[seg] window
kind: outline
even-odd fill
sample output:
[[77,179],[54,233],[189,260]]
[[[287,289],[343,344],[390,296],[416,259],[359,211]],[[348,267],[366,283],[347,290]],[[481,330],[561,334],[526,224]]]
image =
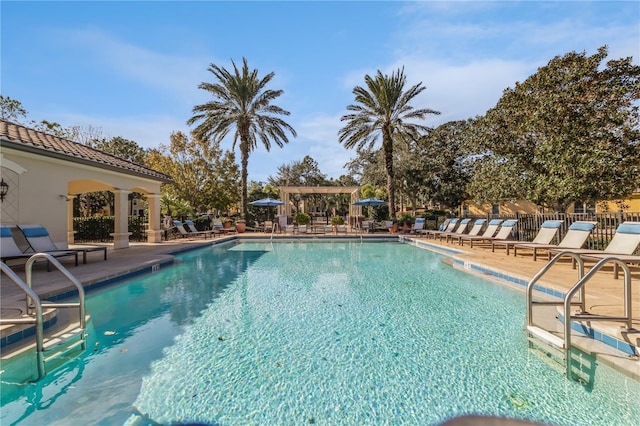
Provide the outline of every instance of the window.
[[500,213],[500,206],[497,202],[496,204],[492,204],[491,209],[491,214],[494,215],[499,215]]
[[579,214],[595,214],[595,203],[593,202],[575,202],[574,205],[574,213]]

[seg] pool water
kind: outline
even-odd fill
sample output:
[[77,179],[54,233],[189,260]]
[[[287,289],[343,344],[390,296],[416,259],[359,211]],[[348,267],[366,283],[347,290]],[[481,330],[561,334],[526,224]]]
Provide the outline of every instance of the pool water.
[[453,416],[472,413],[520,418],[559,425],[640,425],[640,383],[598,364],[590,387],[571,381],[528,349],[524,327],[524,295],[447,266],[439,255],[401,243],[365,243],[351,242],[228,243],[182,254],[179,265],[88,295],[86,308],[92,315],[87,352],[51,373],[40,382],[23,385],[12,384],[12,365],[3,365],[1,424],[35,425],[131,425],[197,423],[228,425],[359,425],[368,424],[417,425],[437,424]]

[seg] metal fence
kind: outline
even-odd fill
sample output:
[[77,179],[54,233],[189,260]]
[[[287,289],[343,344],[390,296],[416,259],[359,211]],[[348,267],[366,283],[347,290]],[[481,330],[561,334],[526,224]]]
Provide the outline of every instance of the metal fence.
[[[93,217],[75,217],[73,221],[75,236],[74,240],[77,242],[109,242],[113,241],[112,233],[114,233],[115,225],[115,218],[112,216],[95,216]],[[128,231],[132,234],[129,236],[130,241],[146,241],[146,229],[147,225],[144,217],[136,216],[129,216],[128,221]]]

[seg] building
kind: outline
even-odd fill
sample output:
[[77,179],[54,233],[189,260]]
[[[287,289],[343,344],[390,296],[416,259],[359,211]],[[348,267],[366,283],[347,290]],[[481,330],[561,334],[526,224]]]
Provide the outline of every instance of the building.
[[147,198],[149,215],[147,237],[148,242],[160,242],[162,233],[160,215],[160,184],[173,182],[170,176],[143,166],[89,147],[85,145],[31,129],[5,120],[0,120],[0,172],[2,191],[0,217],[1,225],[30,224],[39,224],[47,228],[52,238],[61,249],[74,242],[73,219],[73,199],[79,194],[98,191],[112,191],[115,201],[115,229],[113,235],[113,249],[129,247],[128,217],[130,212],[128,196],[131,192],[143,193]]

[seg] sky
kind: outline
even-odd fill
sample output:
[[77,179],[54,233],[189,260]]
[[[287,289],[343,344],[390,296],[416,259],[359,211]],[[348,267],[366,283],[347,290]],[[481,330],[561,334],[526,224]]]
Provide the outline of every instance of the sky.
[[[408,87],[420,83],[426,88],[411,105],[440,111],[423,122],[429,127],[482,115],[496,104],[504,90],[527,78],[555,57],[574,51],[593,55],[603,44],[609,46],[609,59],[633,56],[636,65],[640,54],[640,1],[549,1],[419,1],[257,1],[0,1],[0,93],[21,102],[28,114],[24,121],[54,121],[65,127],[78,126],[98,129],[105,138],[121,136],[149,149],[168,144],[171,132],[188,132],[193,107],[212,99],[198,84],[217,81],[208,68],[212,64],[232,70],[232,60],[241,65],[243,58],[263,76],[273,71],[275,75],[267,88],[285,91],[274,103],[292,114],[284,119],[298,132],[282,149],[274,144],[269,152],[261,145],[249,156],[249,179],[266,183],[268,177],[277,175],[278,166],[300,161],[308,154],[318,163],[320,171],[332,179],[347,173],[344,166],[356,154],[338,143],[338,130],[345,124],[339,120],[354,102],[353,87],[365,86],[364,75],[389,74],[403,67]],[[231,149],[231,139],[223,141],[223,148]]]

